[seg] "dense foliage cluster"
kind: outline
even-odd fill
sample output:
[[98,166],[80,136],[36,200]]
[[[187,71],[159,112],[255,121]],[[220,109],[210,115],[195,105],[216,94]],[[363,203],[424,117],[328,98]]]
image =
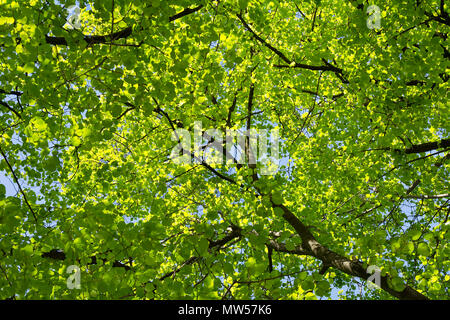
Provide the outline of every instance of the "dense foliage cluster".
[[[448,102],[450,7],[441,0],[364,0],[197,0],[107,0],[103,1],[35,0],[0,0],[0,269],[0,299],[328,299],[445,299],[449,293],[449,193],[450,115]],[[192,131],[197,120],[204,129],[237,130],[279,130],[280,159],[277,173],[265,176],[259,172],[264,163],[209,163],[206,156],[182,164],[169,158],[178,142],[174,130],[182,128]],[[74,265],[80,268],[80,288],[69,288],[67,268]],[[378,269],[380,289],[367,287],[366,281],[372,274],[370,265]],[[81,10],[71,18],[74,4]],[[373,4],[379,11],[366,11]]]

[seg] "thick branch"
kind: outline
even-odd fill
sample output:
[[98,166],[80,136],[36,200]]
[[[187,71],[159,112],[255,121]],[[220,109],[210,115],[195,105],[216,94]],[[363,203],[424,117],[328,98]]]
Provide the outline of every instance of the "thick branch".
[[[111,41],[122,39],[129,37],[132,33],[132,27],[128,27],[124,29],[107,35],[95,35],[91,36],[86,34],[83,39],[88,45],[99,44],[103,43],[106,44],[110,44]],[[180,12],[168,18],[170,22],[171,22],[188,15],[197,11],[201,9],[204,5],[200,5],[192,9],[187,8]],[[46,36],[46,43],[54,45],[68,45],[67,40],[63,37]]]
[[[50,250],[50,251],[42,253],[41,256],[43,258],[49,258],[55,260],[63,261],[66,259],[66,255],[62,250],[54,249]],[[121,267],[126,269],[127,271],[131,269],[129,266],[117,260],[115,260],[112,265],[114,267]],[[91,257],[91,262],[88,264],[97,264],[97,259],[96,255]],[[104,262],[108,261],[105,258],[101,259]]]
[[[83,37],[84,41],[90,45],[104,43],[108,43],[114,40],[123,39],[121,38],[126,38],[132,34],[132,27],[128,27],[120,31],[107,35],[97,35],[91,36],[87,35]],[[46,43],[54,45],[68,45],[67,40],[63,37],[46,36]]]
[[[283,211],[283,217],[297,232],[302,239],[302,246],[313,253],[311,255],[322,261],[324,265],[334,267],[347,274],[367,280],[371,275],[367,272],[362,262],[351,260],[327,248],[317,241],[309,230],[288,208],[283,205],[279,206]],[[387,275],[381,277],[381,288],[390,294],[400,299],[415,300],[426,300],[426,297],[412,288],[406,285],[404,290],[400,291],[397,291],[391,288],[388,283],[389,276]]]
[[200,5],[196,7],[191,9],[189,8],[187,8],[180,12],[170,17],[169,20],[171,22],[178,19],[190,14],[199,11],[202,7],[203,9],[203,5]]
[[220,248],[224,245],[232,240],[241,236],[241,232],[242,230],[238,226],[232,225],[231,228],[231,232],[227,235],[225,236],[221,239],[215,241],[211,240],[209,242],[209,249],[216,248],[216,247]]
[[295,248],[290,250],[286,248],[286,245],[284,244],[271,239],[267,243],[267,247],[275,251],[280,252],[291,254],[300,255],[311,255],[312,253],[311,251],[305,248],[301,245],[296,246]]
[[441,148],[446,148],[450,147],[450,139],[443,139],[439,141],[429,142],[417,145],[414,145],[404,150],[406,154],[426,152]]

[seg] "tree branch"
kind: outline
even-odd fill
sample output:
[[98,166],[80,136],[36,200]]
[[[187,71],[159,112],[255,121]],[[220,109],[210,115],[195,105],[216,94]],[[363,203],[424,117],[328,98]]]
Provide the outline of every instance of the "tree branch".
[[190,14],[199,11],[202,7],[203,9],[203,5],[200,5],[196,7],[191,9],[190,8],[186,8],[182,11],[170,17],[169,20],[171,22],[178,19]]
[[[129,37],[132,33],[132,27],[128,27],[124,29],[107,35],[92,35],[94,36],[86,35],[83,37],[84,41],[89,45],[98,44],[110,44],[111,41],[122,39]],[[170,23],[171,22],[188,15],[197,11],[201,9],[204,5],[200,5],[196,7],[191,9],[187,8],[180,12],[168,18]],[[68,44],[67,40],[63,37],[47,36],[46,34],[46,43],[53,45],[63,45],[67,46]]]
[[450,195],[448,192],[447,194],[429,195],[408,195],[403,197],[405,198],[422,199],[435,199],[446,198],[450,197]]
[[[242,230],[238,226],[232,225],[231,228],[231,232],[223,238],[215,241],[211,240],[207,240],[209,241],[209,245],[208,249],[210,250],[214,248],[218,250],[224,245],[232,240],[241,236],[241,232]],[[181,264],[181,266],[176,269],[165,274],[161,277],[158,279],[161,281],[171,276],[173,276],[177,273],[184,267],[187,265],[190,265],[194,263],[200,259],[200,257],[192,256]]]
[[[439,141],[438,141],[423,143],[424,144],[414,145],[409,148],[405,149],[404,148],[403,152],[407,154],[415,153],[419,153],[426,152],[441,148],[445,148],[450,147],[450,139],[443,139]],[[397,151],[402,151],[401,149]]]
[[282,60],[288,64],[290,64],[291,60],[286,57],[283,53],[271,45],[263,39],[258,35],[253,30],[247,23],[244,19],[240,14],[237,14],[237,16],[242,23],[249,32],[251,32],[254,37],[255,38],[261,43],[268,48],[273,52],[279,56]]
[[2,89],[0,89],[0,94],[13,95],[20,96],[24,93],[17,91],[9,91],[9,92]]
[[[283,211],[283,217],[296,231],[302,239],[302,246],[313,253],[311,255],[322,261],[324,265],[333,267],[349,275],[358,277],[367,280],[370,276],[364,267],[362,262],[360,261],[351,260],[329,249],[318,242],[309,230],[288,208],[283,205],[277,205],[273,204],[273,207],[280,207]],[[400,299],[413,300],[426,300],[428,298],[407,285],[403,291],[397,291],[390,287],[388,281],[389,275],[381,276],[381,288],[393,296]]]
[[37,217],[28,200],[21,186],[13,168],[12,167],[7,158],[1,147],[0,148],[0,152],[9,168],[13,176],[15,181],[18,186],[19,190],[22,195],[27,206],[31,212],[33,216],[36,223],[37,223]]
[[290,250],[285,247],[287,246],[283,243],[280,243],[272,239],[270,239],[266,244],[269,249],[279,252],[298,255],[312,255],[312,252],[306,248],[305,248],[301,245],[296,246],[295,248]]
[[[238,184],[234,180],[229,177],[222,174],[216,170],[203,160],[196,157],[194,153],[190,151],[183,148],[182,149],[183,153],[187,153],[191,155],[191,157],[199,160],[200,164],[220,178],[229,182],[233,184]],[[157,102],[155,98],[153,98],[158,107],[154,109],[154,113],[155,112],[165,117],[168,121],[173,131],[177,130],[176,129],[175,126],[173,122],[167,113],[159,107]],[[178,143],[182,143],[181,142],[178,138]]]
[[[105,43],[109,43],[111,41],[129,37],[132,33],[132,27],[128,27],[120,31],[107,35],[92,35],[94,36],[86,35],[83,37],[84,41],[89,45]],[[46,34],[46,43],[54,45],[69,45],[65,37],[61,37],[47,36]]]
[[4,106],[9,110],[15,114],[18,118],[22,119],[21,115],[13,108],[9,106],[6,102],[2,101],[0,101],[0,104]]
[[[47,252],[43,252],[41,255],[42,258],[49,258],[55,260],[64,261],[66,258],[66,254],[61,250],[57,249],[53,249]],[[112,265],[114,267],[121,267],[128,271],[129,270],[131,269],[130,266],[126,265],[123,263],[117,260],[115,260]],[[93,265],[97,264],[97,257],[92,255],[90,265]],[[108,260],[104,258],[103,257],[102,261],[105,262]]]

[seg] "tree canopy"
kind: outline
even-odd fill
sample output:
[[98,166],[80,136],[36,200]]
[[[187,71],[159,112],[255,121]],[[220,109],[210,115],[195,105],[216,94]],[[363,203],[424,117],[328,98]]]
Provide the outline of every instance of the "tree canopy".
[[[449,189],[450,116],[448,100],[450,8],[443,0],[368,1],[358,0],[197,0],[107,0],[103,1],[35,0],[1,0],[0,7],[0,171],[3,175],[0,191],[0,299],[446,299],[449,295]],[[216,163],[188,152],[188,163],[175,162],[171,154],[178,144],[176,129],[194,130],[195,122],[201,122],[202,129],[279,131],[279,161],[273,174],[260,174],[266,163],[248,164],[237,159]],[[79,288],[68,288],[71,266],[77,266],[81,275]],[[378,274],[379,288],[369,288],[365,280]],[[205,147],[213,138],[200,139]]]

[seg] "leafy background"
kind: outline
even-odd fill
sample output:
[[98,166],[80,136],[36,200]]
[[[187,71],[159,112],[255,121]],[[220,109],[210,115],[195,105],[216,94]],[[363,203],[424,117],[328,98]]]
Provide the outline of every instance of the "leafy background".
[[[0,5],[0,154],[0,236],[0,298],[20,299],[328,299],[447,298],[449,285],[449,163],[448,51],[449,7],[442,1],[318,1],[183,1],[136,0],[80,1],[1,0]],[[201,121],[204,129],[280,129],[282,162],[276,175],[260,175],[261,163],[255,167],[233,163],[209,164],[207,157],[189,164],[177,164],[168,157],[178,142],[171,136],[176,127],[193,131],[194,121]],[[369,264],[381,267],[382,289],[368,289],[365,283]],[[68,265],[81,266],[81,289],[68,290],[66,283]],[[366,8],[375,3],[381,10],[381,29],[368,29]],[[69,6],[77,4],[81,9],[79,30],[67,24]]]

